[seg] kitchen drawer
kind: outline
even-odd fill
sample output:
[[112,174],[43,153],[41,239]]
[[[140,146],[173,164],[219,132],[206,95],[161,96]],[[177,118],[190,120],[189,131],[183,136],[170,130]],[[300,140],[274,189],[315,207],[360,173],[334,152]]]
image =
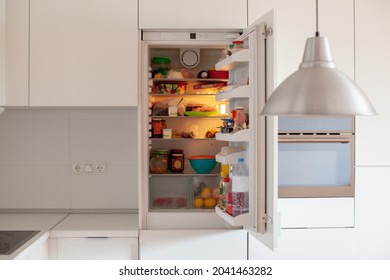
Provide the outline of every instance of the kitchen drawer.
[[94,237],[92,238],[57,238],[57,255],[59,260],[132,260],[138,259],[138,238],[99,238]]

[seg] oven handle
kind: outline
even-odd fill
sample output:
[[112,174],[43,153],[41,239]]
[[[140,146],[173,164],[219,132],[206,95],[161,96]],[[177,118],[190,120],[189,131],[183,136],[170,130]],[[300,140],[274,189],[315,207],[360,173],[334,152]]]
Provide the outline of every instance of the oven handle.
[[324,138],[279,138],[278,142],[281,143],[342,143],[340,144],[350,143],[351,141],[351,139],[347,138],[328,138],[330,139]]

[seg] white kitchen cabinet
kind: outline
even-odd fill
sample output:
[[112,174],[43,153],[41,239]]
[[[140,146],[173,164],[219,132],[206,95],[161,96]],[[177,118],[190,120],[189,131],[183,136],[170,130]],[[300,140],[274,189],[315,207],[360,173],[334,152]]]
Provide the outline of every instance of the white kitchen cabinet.
[[0,106],[24,106],[28,105],[28,62],[29,18],[29,0],[0,0]]
[[355,259],[390,259],[390,222],[388,218],[388,213],[390,213],[390,203],[389,205],[390,189],[388,186],[388,179],[390,171],[390,167],[356,167],[356,196],[355,200],[356,205],[355,246]]
[[138,102],[138,44],[139,34],[137,26],[137,20],[138,0],[116,0],[112,1],[100,0],[61,0],[57,1],[45,0],[30,0],[30,106],[136,106]]
[[[386,11],[390,11],[390,2],[385,0],[371,2],[362,0],[356,0],[355,10],[356,16],[356,81],[367,95],[377,112],[377,115],[368,117],[356,117],[356,166],[377,166],[390,165],[390,148],[388,144],[390,140],[390,130],[387,129],[390,119],[390,113],[389,109],[390,99],[389,93],[390,87],[388,80],[390,73],[390,58],[389,54],[390,44],[390,38],[388,35],[388,26],[390,26],[390,19]],[[367,34],[369,34],[369,40],[367,40]]]
[[241,29],[247,27],[247,0],[199,0],[195,2],[187,0],[167,0],[163,1],[149,0],[143,0],[139,2],[139,28],[142,29],[227,29]]
[[247,260],[247,231],[243,230],[142,230],[140,233],[140,260],[205,260],[223,260],[227,259],[242,260]]
[[58,260],[134,260],[138,259],[138,238],[123,238],[101,237],[85,237],[83,238],[57,238],[57,256]]
[[[306,39],[310,37],[314,37],[316,25],[315,20],[315,1],[309,0],[300,0],[296,1],[282,0],[248,0],[248,23],[251,24],[259,17],[274,8],[276,12],[276,31],[274,34],[277,44],[275,50],[277,59],[275,62],[275,87],[291,74],[297,70],[302,60]],[[354,0],[341,1],[333,0],[319,1],[319,27],[320,35],[329,38],[332,55],[337,68],[353,79],[354,77]]]
[[314,228],[310,229],[282,229],[277,242],[277,248],[273,253],[253,236],[249,233],[248,244],[248,260],[265,259],[277,259],[282,260],[293,259],[304,260],[309,259],[326,260],[352,259],[354,255],[354,228]]
[[138,259],[138,214],[70,214],[50,231],[50,258],[62,260],[133,260]]

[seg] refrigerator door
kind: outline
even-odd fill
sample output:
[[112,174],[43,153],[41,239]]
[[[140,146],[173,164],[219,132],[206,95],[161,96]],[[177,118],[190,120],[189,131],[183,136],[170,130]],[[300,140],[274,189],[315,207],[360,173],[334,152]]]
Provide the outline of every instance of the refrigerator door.
[[[244,150],[237,154],[244,157],[249,169],[249,212],[237,216],[233,213],[229,213],[230,202],[228,199],[225,211],[217,206],[215,212],[231,225],[242,226],[266,246],[274,251],[276,241],[275,234],[278,228],[278,221],[276,217],[277,189],[277,142],[278,138],[277,119],[260,115],[267,99],[272,92],[274,87],[273,73],[274,57],[274,38],[272,31],[275,12],[271,11],[245,30],[241,36],[236,39],[244,42],[244,49],[236,52],[224,60],[216,64],[216,69],[229,70],[230,83],[236,86],[232,91],[222,93],[222,97],[217,95],[217,99],[227,98],[230,109],[242,106],[249,117],[249,126],[245,129],[230,133],[217,133],[217,139],[229,141],[229,147],[240,147]],[[237,164],[234,160],[229,160],[229,156],[225,156],[220,163]],[[232,193],[234,188],[233,180]],[[234,203],[230,206],[234,208]]]
[[257,106],[256,111],[256,132],[254,142],[256,145],[254,159],[255,177],[255,214],[252,218],[253,224],[249,230],[256,239],[272,250],[276,250],[276,243],[278,232],[280,231],[279,218],[277,212],[277,194],[278,178],[277,169],[278,128],[277,117],[264,116],[260,115],[266,101],[272,93],[275,86],[274,74],[275,48],[275,36],[273,35],[275,14],[273,9],[252,25],[253,26],[257,25],[256,31],[257,33],[257,44],[255,60],[257,63],[254,73],[256,75],[254,78],[256,91],[254,104]]

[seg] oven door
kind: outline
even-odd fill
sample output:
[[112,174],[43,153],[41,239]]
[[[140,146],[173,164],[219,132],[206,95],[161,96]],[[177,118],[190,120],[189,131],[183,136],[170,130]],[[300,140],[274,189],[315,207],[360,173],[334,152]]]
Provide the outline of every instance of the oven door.
[[279,198],[292,197],[349,197],[354,196],[354,148],[353,135],[318,136],[316,135],[299,135],[297,136],[279,136],[279,143],[278,148],[279,156],[279,167],[278,171],[279,189]]

